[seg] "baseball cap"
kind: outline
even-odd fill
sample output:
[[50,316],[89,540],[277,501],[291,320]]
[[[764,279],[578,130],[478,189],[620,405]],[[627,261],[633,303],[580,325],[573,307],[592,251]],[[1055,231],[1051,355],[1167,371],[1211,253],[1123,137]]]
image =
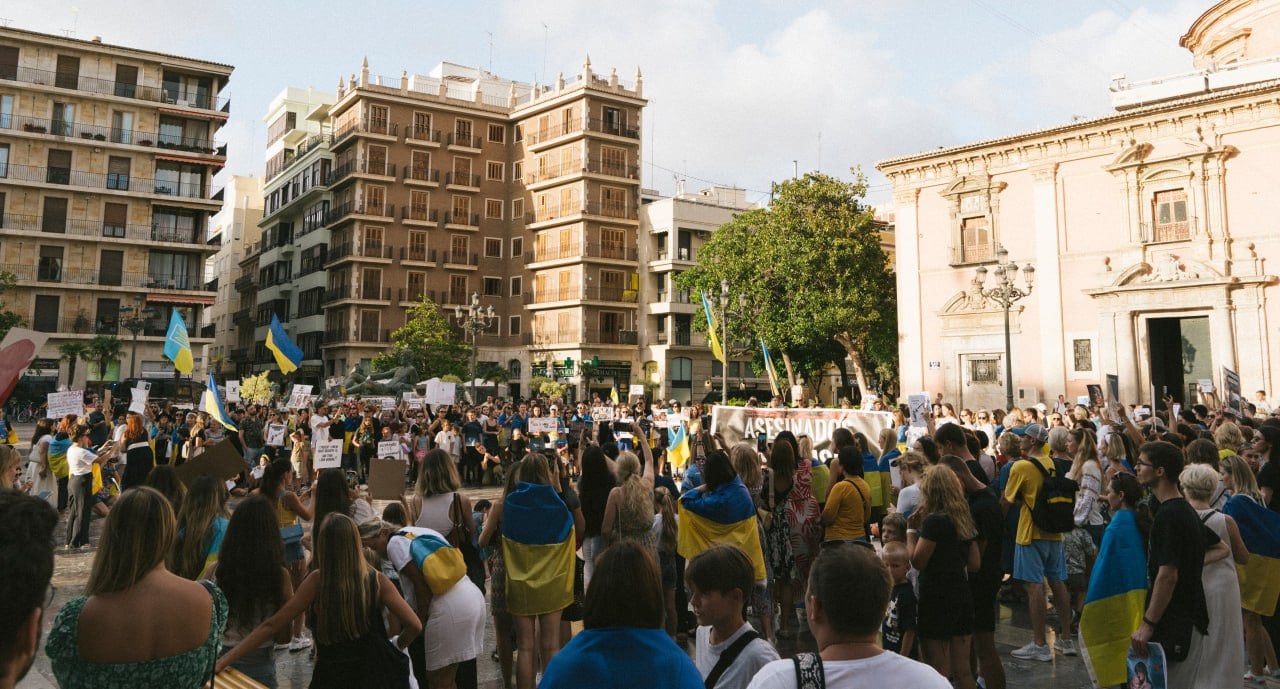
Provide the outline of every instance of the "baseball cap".
[[1042,443],[1048,441],[1048,434],[1045,428],[1039,424],[1032,423],[1024,426],[1011,428],[1010,431],[1016,435],[1032,437],[1032,439]]

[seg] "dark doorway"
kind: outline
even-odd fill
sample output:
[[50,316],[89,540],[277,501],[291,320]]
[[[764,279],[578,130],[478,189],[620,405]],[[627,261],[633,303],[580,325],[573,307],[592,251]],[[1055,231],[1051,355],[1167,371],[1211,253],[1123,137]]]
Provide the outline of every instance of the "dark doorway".
[[1184,406],[1196,403],[1196,383],[1202,379],[1213,379],[1208,316],[1180,318],[1160,318],[1147,320],[1151,379],[1157,397],[1169,394],[1173,396],[1175,401]]

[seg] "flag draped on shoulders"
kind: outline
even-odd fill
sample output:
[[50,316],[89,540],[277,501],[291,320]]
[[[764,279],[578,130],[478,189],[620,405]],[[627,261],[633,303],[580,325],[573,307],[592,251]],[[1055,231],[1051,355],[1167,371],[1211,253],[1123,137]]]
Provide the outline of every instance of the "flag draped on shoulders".
[[1132,634],[1139,628],[1146,606],[1146,553],[1142,537],[1138,529],[1135,512],[1131,510],[1118,510],[1105,531],[1089,584],[1080,624],[1080,635],[1091,676],[1099,687],[1126,684],[1126,663]]
[[1234,495],[1223,507],[1222,511],[1236,521],[1242,539],[1249,553],[1247,564],[1236,566],[1240,583],[1242,608],[1265,617],[1274,615],[1280,595],[1280,513],[1270,510],[1248,496]]
[[687,465],[691,455],[688,433],[682,423],[676,422],[668,429],[668,461],[674,468],[681,468]]
[[171,313],[171,317],[166,336],[164,347],[164,355],[172,361],[176,370],[182,374],[190,374],[194,365],[193,355],[190,346],[188,334],[184,321],[178,310],[174,309]]
[[722,485],[711,491],[695,490],[685,494],[679,502],[678,553],[687,560],[717,544],[730,544],[741,548],[752,562],[756,581],[766,580],[766,573],[756,516],[756,509],[750,493],[740,479],[736,477],[730,482]]
[[439,596],[449,591],[467,574],[465,562],[460,552],[436,533],[417,534],[407,529],[394,533],[398,537],[404,537],[410,541],[409,553],[415,567],[421,571],[424,579],[434,596]]
[[540,615],[564,609],[573,602],[576,543],[572,516],[562,499],[551,486],[521,482],[504,500],[502,520],[502,545],[507,574],[507,608],[513,614],[524,616]]
[[209,373],[207,388],[203,397],[203,409],[216,421],[231,431],[238,431],[237,427],[228,414],[222,399],[218,392],[217,385],[212,372]]
[[291,339],[285,331],[277,316],[273,313],[272,319],[266,336],[265,345],[272,353],[281,372],[286,375],[298,368],[303,358],[303,352]]

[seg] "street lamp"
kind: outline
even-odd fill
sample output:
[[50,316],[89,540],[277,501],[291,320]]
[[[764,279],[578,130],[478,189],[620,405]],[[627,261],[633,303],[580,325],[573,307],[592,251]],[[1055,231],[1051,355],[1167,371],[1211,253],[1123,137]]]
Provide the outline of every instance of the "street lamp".
[[720,287],[721,325],[722,334],[721,337],[721,347],[724,360],[722,363],[722,394],[721,405],[727,405],[728,375],[727,329],[729,294],[728,280],[721,280]]
[[455,305],[455,316],[459,326],[471,337],[471,375],[470,388],[472,405],[476,402],[475,380],[477,373],[478,337],[479,333],[488,329],[497,317],[491,305],[486,308],[481,307],[478,294],[473,292],[471,300],[465,311],[461,305]]
[[144,308],[135,304],[120,306],[122,314],[120,322],[132,334],[130,378],[136,377],[136,357],[137,339],[140,332],[145,329],[147,322],[157,315],[155,309],[149,306]]
[[978,267],[972,283],[978,294],[984,298],[993,300],[1002,306],[1004,318],[1004,352],[1006,368],[1006,409],[1012,409],[1014,405],[1012,374],[1010,324],[1010,309],[1012,305],[1031,293],[1034,277],[1034,267],[1028,262],[1022,270],[1025,276],[1025,289],[1020,288],[1015,284],[1019,266],[1013,261],[1008,260],[1008,251],[1001,246],[997,252],[997,264],[993,270],[996,282],[992,288],[984,287],[988,269],[982,265]]

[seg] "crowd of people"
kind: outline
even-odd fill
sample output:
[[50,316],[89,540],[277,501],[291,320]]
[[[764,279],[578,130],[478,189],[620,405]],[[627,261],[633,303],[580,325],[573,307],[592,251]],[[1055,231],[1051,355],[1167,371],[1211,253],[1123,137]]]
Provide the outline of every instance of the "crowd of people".
[[[995,638],[999,601],[1028,608],[1032,637],[1011,656],[1035,663],[1094,649],[1098,599],[1116,577],[1136,578],[1137,604],[1107,608],[1105,642],[1145,657],[1150,641],[1163,644],[1172,687],[1231,687],[1277,681],[1275,603],[1279,589],[1250,561],[1280,509],[1280,418],[1166,404],[1155,413],[1113,404],[958,412],[941,399],[923,415],[874,401],[894,419],[874,436],[839,427],[826,439],[783,431],[765,442],[726,443],[699,406],[489,400],[482,404],[383,408],[360,399],[324,401],[294,410],[247,403],[229,411],[234,430],[199,412],[150,405],[142,415],[108,407],[37,424],[25,464],[15,450],[0,445],[0,577],[18,583],[0,606],[0,688],[20,677],[37,651],[58,511],[67,513],[63,549],[94,555],[85,593],[61,607],[45,648],[61,687],[201,686],[216,672],[238,672],[274,688],[276,652],[309,652],[314,658],[313,687],[476,687],[478,661],[493,658],[505,687],[631,686],[751,688],[849,686],[884,680],[905,686],[1003,689],[1007,681]],[[231,444],[245,465],[238,478],[180,477],[179,467],[221,443]],[[377,512],[365,489],[374,461],[401,462],[407,490]],[[781,660],[775,643],[795,638],[802,618],[817,651]],[[1125,682],[1108,653],[1092,654],[1090,671],[1102,687]],[[674,466],[667,428],[678,424],[689,441],[689,465]],[[341,467],[316,468],[315,446],[341,442]],[[483,484],[500,488],[500,499],[472,501],[462,489]],[[485,649],[484,628],[492,617],[496,647]],[[101,539],[92,545],[89,525],[104,516]]]

